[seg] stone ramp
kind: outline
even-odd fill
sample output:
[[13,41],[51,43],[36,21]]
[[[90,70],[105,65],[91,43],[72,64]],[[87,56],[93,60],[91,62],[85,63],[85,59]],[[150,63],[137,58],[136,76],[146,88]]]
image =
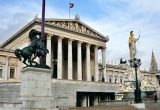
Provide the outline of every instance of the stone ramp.
[[[130,105],[107,105],[103,106],[97,106],[86,108],[88,107],[82,107],[72,108],[67,109],[69,110],[143,110],[145,109],[138,109]],[[147,103],[145,104],[146,108],[145,110],[156,110],[160,110],[160,103]]]
[[146,103],[146,110],[160,110],[160,102],[156,103]]
[[73,108],[68,109],[70,110],[139,110],[133,107],[134,106],[124,105],[109,105],[107,106],[102,106],[88,107],[90,108],[85,107]]

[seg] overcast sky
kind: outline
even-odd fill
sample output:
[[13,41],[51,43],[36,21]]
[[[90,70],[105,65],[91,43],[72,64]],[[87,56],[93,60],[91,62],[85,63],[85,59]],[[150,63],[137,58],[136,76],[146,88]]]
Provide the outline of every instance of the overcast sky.
[[[87,24],[104,35],[109,35],[110,40],[107,44],[107,62],[113,62],[115,65],[115,62],[119,63],[119,59],[122,57],[125,59],[129,59],[129,52],[128,43],[129,33],[132,29],[135,33],[135,37],[141,36],[139,41],[137,45],[137,49],[138,53],[137,56],[142,59],[142,64],[141,69],[145,69],[148,70],[150,66],[151,57],[152,49],[154,51],[158,65],[160,65],[160,13],[160,0],[70,0],[71,3],[74,3],[75,7],[71,9],[71,18],[73,18],[77,13],[80,17],[81,21]],[[0,18],[0,43],[2,43],[6,40],[12,35],[34,18],[35,15],[38,14],[38,17],[41,17],[41,0],[0,0],[0,11],[1,9]],[[69,0],[46,0],[46,18],[69,18],[68,14],[69,12]]]

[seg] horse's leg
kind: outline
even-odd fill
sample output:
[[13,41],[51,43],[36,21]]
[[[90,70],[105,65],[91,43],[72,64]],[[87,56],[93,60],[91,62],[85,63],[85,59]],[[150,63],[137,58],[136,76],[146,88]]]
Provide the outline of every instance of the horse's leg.
[[34,54],[34,56],[31,61],[33,62],[31,63],[35,63],[36,65],[39,64],[35,61],[33,60],[36,59],[37,55],[37,54],[38,53]]
[[28,59],[29,64],[30,62],[30,66],[32,66],[32,59],[31,61],[32,57],[33,56],[29,56]]
[[33,62],[37,56],[37,54],[35,53],[33,58],[32,59]]
[[38,65],[38,63],[34,61],[31,62],[34,63],[37,65]]
[[24,58],[23,63],[26,64],[27,67],[28,65],[26,62],[26,60],[28,59]]

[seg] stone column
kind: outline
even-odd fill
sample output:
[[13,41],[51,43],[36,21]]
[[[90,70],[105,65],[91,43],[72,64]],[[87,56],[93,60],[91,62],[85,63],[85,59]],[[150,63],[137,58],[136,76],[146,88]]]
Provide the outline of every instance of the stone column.
[[94,106],[97,105],[98,105],[98,96],[94,96]]
[[94,62],[95,70],[95,81],[98,81],[99,80],[99,76],[98,72],[99,74],[98,67],[98,47],[96,46],[94,47],[94,51],[95,61],[94,59],[95,63]]
[[73,73],[72,70],[73,72],[72,67],[72,62],[73,64],[72,57],[72,40],[70,38],[68,41],[68,78],[69,80],[73,80]]
[[6,57],[5,66],[4,75],[4,79],[7,80],[8,80],[8,75],[9,77],[8,73],[9,65],[8,67],[9,63],[9,57]]
[[83,96],[82,105],[82,107],[87,107],[87,96]]
[[102,50],[102,58],[103,70],[103,74],[106,82],[106,47],[103,47]]
[[51,67],[51,38],[52,34],[48,34],[47,39],[47,48],[49,52],[46,57],[46,64]]
[[90,107],[90,98],[88,94],[87,99],[87,107]]
[[112,80],[113,78],[112,83],[115,83],[115,76],[113,71],[113,76]]
[[58,55],[57,53],[58,57],[57,55],[58,60],[57,65],[58,66],[57,69],[57,77],[58,79],[62,79],[62,37],[59,37],[58,40]]
[[81,51],[82,53],[81,48],[82,42],[78,42],[78,46],[77,55],[77,68],[78,80],[82,80],[82,55]]
[[86,47],[86,72],[87,76],[86,74],[87,78],[87,81],[91,81],[91,76],[90,63],[90,44],[87,44]]

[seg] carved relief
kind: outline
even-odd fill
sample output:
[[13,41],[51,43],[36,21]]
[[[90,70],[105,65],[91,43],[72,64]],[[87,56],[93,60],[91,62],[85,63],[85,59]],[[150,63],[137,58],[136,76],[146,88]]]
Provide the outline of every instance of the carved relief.
[[60,22],[57,22],[57,26],[60,26],[61,28],[61,26]]
[[75,23],[75,27],[76,31],[77,31],[81,32],[79,27],[78,23]]
[[55,22],[53,22],[50,24],[55,25]]
[[85,28],[82,24],[81,29],[82,29],[82,33],[86,33],[86,26]]
[[89,34],[92,36],[94,36],[94,33],[92,32]]
[[53,25],[55,25],[59,27],[66,28],[79,32],[92,36],[96,37],[97,38],[102,38],[100,36],[93,31],[81,24],[77,22],[67,21],[55,21],[51,22],[47,22]]
[[66,26],[65,22],[61,22],[61,26],[64,28],[66,28]]
[[74,23],[70,22],[70,28],[71,30],[75,30],[75,28]]
[[87,29],[87,34],[90,35],[90,30]]

